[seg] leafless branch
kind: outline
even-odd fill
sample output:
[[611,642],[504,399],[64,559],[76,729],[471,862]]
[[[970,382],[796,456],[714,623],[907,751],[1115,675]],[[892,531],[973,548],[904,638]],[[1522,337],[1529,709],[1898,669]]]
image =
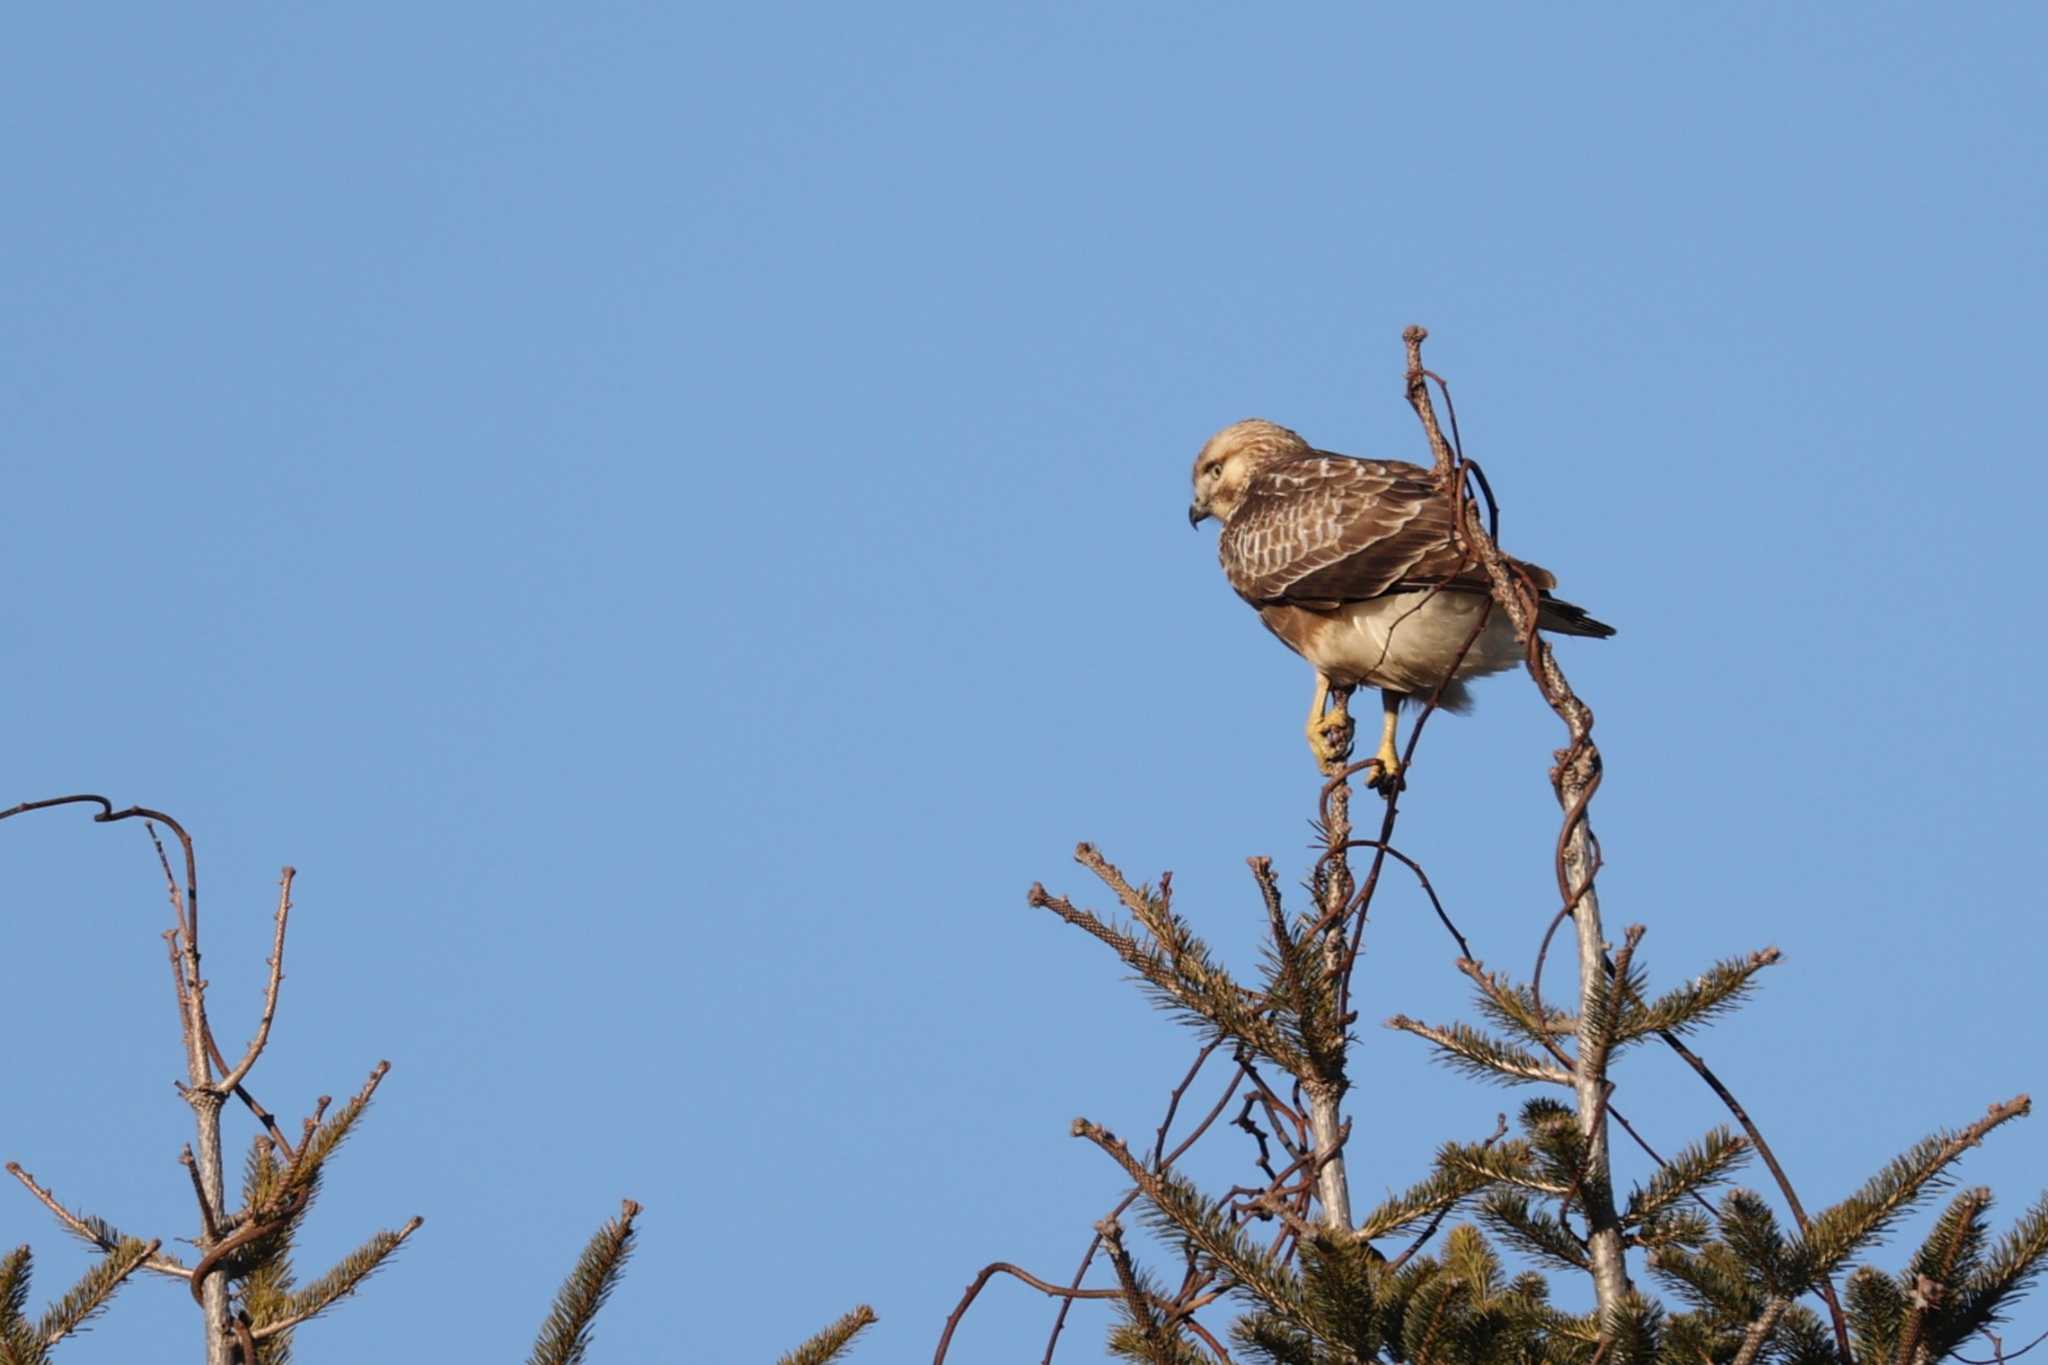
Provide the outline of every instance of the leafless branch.
[[294,868],[287,866],[282,870],[279,897],[275,914],[275,929],[263,1010],[257,1031],[240,1062],[217,1082],[219,1089],[230,1092],[239,1086],[259,1057],[267,1043],[276,1011],[282,973],[287,924],[291,906],[291,890],[296,873]]
[[205,1190],[190,1146],[186,1145],[181,1151],[179,1161],[189,1175],[201,1217],[206,1240],[210,1244],[220,1239],[221,1231],[214,1207]]

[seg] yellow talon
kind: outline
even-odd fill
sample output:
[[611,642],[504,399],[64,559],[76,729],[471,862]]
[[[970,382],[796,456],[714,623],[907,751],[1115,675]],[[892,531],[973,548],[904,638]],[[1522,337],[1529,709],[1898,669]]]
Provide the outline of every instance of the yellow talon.
[[1389,691],[1382,691],[1383,721],[1382,733],[1374,761],[1378,766],[1370,785],[1376,789],[1388,790],[1401,780],[1402,766],[1396,744],[1398,710],[1400,695]]
[[[1332,771],[1342,766],[1350,753],[1355,730],[1348,712],[1349,688],[1332,689],[1327,679],[1318,673],[1315,695],[1305,731],[1310,748],[1319,766]],[[1334,698],[1334,707],[1327,705]]]

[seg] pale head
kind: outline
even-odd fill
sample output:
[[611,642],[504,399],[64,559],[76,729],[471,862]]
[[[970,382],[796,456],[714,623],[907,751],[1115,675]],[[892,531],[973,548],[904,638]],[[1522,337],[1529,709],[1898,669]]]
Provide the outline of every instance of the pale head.
[[1196,458],[1192,471],[1193,493],[1188,515],[1192,526],[1211,516],[1228,523],[1242,502],[1251,481],[1261,470],[1278,463],[1309,456],[1313,449],[1294,431],[1261,419],[1247,419],[1225,428],[1210,438]]

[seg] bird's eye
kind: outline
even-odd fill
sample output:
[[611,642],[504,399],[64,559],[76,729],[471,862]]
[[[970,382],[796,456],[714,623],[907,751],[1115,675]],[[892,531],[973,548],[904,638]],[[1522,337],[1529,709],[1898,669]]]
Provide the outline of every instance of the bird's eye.
[[1204,469],[1204,478],[1215,478],[1220,472],[1220,465],[1212,465]]

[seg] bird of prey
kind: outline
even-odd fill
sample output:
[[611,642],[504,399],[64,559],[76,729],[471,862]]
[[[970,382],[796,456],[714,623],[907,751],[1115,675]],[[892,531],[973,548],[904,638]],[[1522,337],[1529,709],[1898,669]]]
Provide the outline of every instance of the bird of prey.
[[[1405,462],[1359,459],[1314,449],[1295,431],[1254,418],[1225,428],[1206,442],[1194,463],[1190,525],[1214,516],[1223,523],[1218,555],[1232,588],[1258,611],[1267,628],[1317,669],[1317,682],[1306,734],[1320,764],[1332,763],[1349,720],[1343,704],[1353,687],[1370,684],[1382,690],[1383,725],[1373,786],[1398,782],[1400,765],[1394,742],[1399,704],[1444,688],[1438,704],[1455,711],[1470,706],[1464,679],[1509,669],[1526,657],[1504,612],[1494,611],[1487,574],[1454,543],[1454,505],[1426,469]],[[1603,638],[1616,632],[1575,605],[1551,596],[1555,576],[1526,561],[1511,561],[1527,572],[1540,591],[1538,627],[1559,634]]]

